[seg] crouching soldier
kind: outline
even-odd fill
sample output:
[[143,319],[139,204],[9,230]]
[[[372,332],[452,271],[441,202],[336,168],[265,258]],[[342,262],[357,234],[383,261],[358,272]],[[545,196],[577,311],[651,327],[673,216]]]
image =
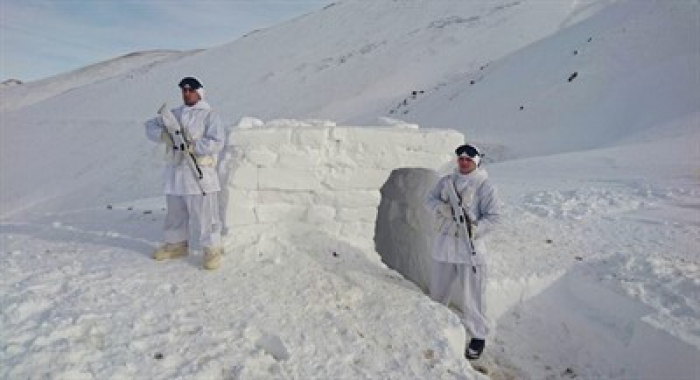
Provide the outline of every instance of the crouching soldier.
[[[472,338],[465,350],[465,357],[469,359],[478,359],[483,352],[490,328],[486,313],[485,289],[487,272],[485,257],[487,253],[483,239],[500,220],[499,202],[495,189],[488,179],[487,172],[479,166],[482,155],[478,149],[471,145],[462,145],[455,150],[458,166],[454,173],[442,177],[426,198],[426,206],[436,219],[438,231],[432,256],[432,267],[430,285],[430,296],[436,301],[447,305],[450,299],[450,290],[457,279],[463,291],[463,309],[461,319],[467,333]],[[466,216],[464,223],[458,223],[459,214]]]
[[[221,240],[221,225],[218,208],[218,195],[220,185],[216,169],[216,162],[225,140],[225,132],[218,116],[204,100],[204,88],[196,78],[186,77],[179,83],[184,104],[172,110],[172,114],[180,124],[191,143],[184,153],[173,141],[177,137],[169,133],[162,115],[147,121],[145,125],[147,137],[154,142],[165,142],[168,150],[168,160],[164,174],[167,211],[165,221],[165,243],[154,252],[154,260],[165,260],[183,257],[188,254],[188,243],[191,226],[199,231],[199,242],[204,250],[204,268],[212,270],[220,267],[223,251]],[[189,163],[185,154],[192,155],[201,171],[201,180]]]

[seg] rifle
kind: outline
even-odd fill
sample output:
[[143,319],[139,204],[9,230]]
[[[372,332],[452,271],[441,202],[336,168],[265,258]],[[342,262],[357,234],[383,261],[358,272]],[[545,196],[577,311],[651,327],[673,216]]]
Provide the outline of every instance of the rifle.
[[185,159],[192,170],[198,185],[203,195],[207,195],[204,190],[200,181],[203,179],[203,173],[196,159],[196,156],[188,149],[193,145],[192,140],[186,130],[173,114],[165,102],[158,111],[158,114],[160,114],[167,132],[170,136],[173,143],[173,151],[179,151]]
[[462,231],[468,242],[472,252],[472,256],[476,254],[473,242],[473,222],[463,208],[461,199],[458,195],[454,183],[453,179],[450,175],[449,182],[448,193],[450,204],[452,208],[454,220]]

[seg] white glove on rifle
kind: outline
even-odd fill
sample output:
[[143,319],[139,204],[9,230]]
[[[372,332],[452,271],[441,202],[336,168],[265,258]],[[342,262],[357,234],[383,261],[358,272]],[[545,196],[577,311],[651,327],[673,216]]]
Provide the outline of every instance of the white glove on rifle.
[[161,140],[166,143],[167,146],[172,148],[172,147],[174,144],[174,142],[170,134],[163,130],[163,132],[161,134]]
[[448,203],[443,203],[438,206],[437,211],[438,216],[441,216],[447,218],[451,220],[453,219],[453,214],[451,205]]

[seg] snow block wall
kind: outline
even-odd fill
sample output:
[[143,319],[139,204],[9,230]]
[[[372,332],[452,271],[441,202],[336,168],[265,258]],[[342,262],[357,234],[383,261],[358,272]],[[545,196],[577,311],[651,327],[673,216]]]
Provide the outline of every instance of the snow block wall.
[[381,199],[380,190],[395,169],[408,167],[438,169],[450,162],[454,148],[465,141],[462,134],[452,130],[424,130],[413,127],[344,127],[327,124],[298,126],[273,124],[234,128],[229,136],[226,160],[221,164],[223,216],[226,232],[226,244],[232,246],[253,244],[266,232],[273,230],[281,234],[299,234],[310,229],[322,231],[370,252],[375,252],[374,241],[378,209]]

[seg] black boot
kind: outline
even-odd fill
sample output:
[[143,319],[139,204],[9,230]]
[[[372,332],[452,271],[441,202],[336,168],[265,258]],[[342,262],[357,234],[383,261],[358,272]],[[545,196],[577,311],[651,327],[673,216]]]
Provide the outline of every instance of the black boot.
[[469,345],[465,351],[465,357],[470,360],[475,360],[479,358],[483,351],[485,347],[485,340],[481,339],[471,339]]

